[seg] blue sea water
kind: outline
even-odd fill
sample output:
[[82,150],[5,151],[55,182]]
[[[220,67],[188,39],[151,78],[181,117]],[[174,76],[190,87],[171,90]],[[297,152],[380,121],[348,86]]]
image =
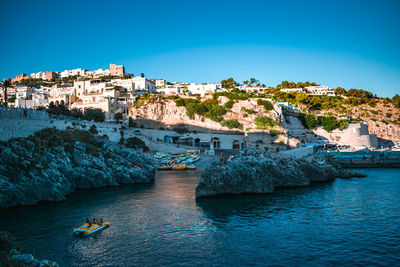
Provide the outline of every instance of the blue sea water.
[[[392,266],[400,264],[400,169],[370,169],[357,171],[368,174],[367,178],[338,179],[331,183],[315,184],[310,187],[282,189],[271,195],[253,195],[195,200],[194,192],[200,172],[159,172],[153,185],[129,185],[118,187],[79,191],[70,195],[66,201],[58,203],[42,203],[37,206],[0,210],[0,229],[13,232],[24,251],[33,254],[40,259],[56,260],[61,266],[238,266],[334,266],[375,265]],[[111,227],[93,236],[84,238],[72,236],[72,228],[79,225],[87,217],[102,217],[111,223]]]

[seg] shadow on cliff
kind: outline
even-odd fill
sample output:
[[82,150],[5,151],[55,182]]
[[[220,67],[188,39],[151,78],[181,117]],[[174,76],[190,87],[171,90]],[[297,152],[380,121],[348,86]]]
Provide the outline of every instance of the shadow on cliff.
[[277,189],[274,193],[268,194],[251,194],[229,195],[196,199],[196,205],[201,209],[205,216],[213,221],[217,225],[221,225],[222,226],[228,223],[234,218],[240,217],[244,219],[254,220],[261,219],[268,219],[285,214],[292,213],[302,208],[308,209],[307,199],[312,198],[312,194],[315,194],[316,190],[320,192],[331,188],[331,182],[322,183],[312,184],[306,187],[284,188]]
[[140,128],[151,129],[168,130],[175,131],[182,134],[185,133],[206,133],[227,134],[243,134],[243,132],[236,130],[219,130],[187,124],[181,124],[167,125],[161,122],[153,120],[151,120],[143,118],[136,118],[138,119],[134,120],[135,127]]

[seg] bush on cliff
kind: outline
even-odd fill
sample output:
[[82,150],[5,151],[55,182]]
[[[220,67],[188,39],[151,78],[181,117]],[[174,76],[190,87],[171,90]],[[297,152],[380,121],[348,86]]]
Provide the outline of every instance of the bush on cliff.
[[233,107],[234,103],[234,101],[232,100],[230,100],[224,104],[224,107],[228,109],[231,109]]
[[38,153],[44,153],[47,149],[60,146],[64,147],[65,151],[71,153],[73,150],[75,141],[78,141],[86,145],[88,154],[97,155],[100,145],[97,141],[92,133],[88,131],[75,129],[65,130],[61,130],[54,128],[46,128],[37,132],[32,136],[28,137],[27,140],[33,141],[38,149]]
[[273,106],[271,102],[266,100],[260,99],[258,99],[257,102],[258,105],[260,105],[264,106],[265,110],[268,111],[273,109]]
[[221,125],[225,127],[232,128],[242,129],[243,127],[243,125],[236,120],[225,120],[221,122]]
[[149,151],[149,147],[139,138],[135,137],[131,137],[126,140],[125,146],[129,148],[135,148],[133,149],[143,148],[143,152],[145,152]]
[[258,129],[263,129],[276,126],[279,125],[279,122],[274,120],[271,118],[263,116],[262,116],[255,118],[255,123]]
[[95,108],[88,108],[87,110],[86,108],[84,115],[84,119],[89,121],[102,122],[105,120],[105,114],[101,109]]
[[219,122],[223,120],[222,116],[226,114],[227,111],[225,107],[219,105],[218,100],[214,99],[209,99],[205,101],[201,102],[199,100],[190,98],[186,98],[184,99],[180,98],[175,100],[176,106],[183,106],[186,108],[186,112],[187,116],[191,119],[195,119],[195,114],[208,118],[214,121]]

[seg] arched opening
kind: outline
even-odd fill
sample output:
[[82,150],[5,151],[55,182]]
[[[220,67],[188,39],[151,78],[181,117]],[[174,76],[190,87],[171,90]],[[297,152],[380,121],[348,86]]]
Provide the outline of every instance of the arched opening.
[[200,140],[201,139],[197,138],[196,137],[194,145],[197,147],[200,145]]
[[215,137],[211,139],[211,143],[212,143],[214,148],[220,148],[220,139],[216,137]]
[[232,149],[240,149],[240,141],[236,140],[234,140],[232,144]]

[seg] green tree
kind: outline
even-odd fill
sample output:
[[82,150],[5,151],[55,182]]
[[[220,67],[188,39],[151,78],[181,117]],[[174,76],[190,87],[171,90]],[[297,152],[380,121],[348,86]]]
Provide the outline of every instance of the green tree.
[[258,83],[258,82],[259,81],[254,78],[250,78],[250,80],[249,84],[252,85]]
[[146,152],[150,149],[149,148],[140,138],[135,137],[131,137],[127,139],[125,145],[126,147],[135,149],[142,148],[143,148],[143,151]]
[[247,80],[243,81],[244,86],[245,85],[248,85],[250,83],[248,82],[250,81]]
[[234,103],[234,101],[232,100],[230,100],[224,104],[224,107],[228,109],[231,109],[233,107]]
[[399,94],[395,94],[397,95],[393,96],[392,100],[391,100],[394,106],[400,108],[400,96]]
[[72,110],[71,108],[71,113],[73,117],[81,119],[83,119],[84,115],[82,111],[81,110],[77,108],[73,108]]
[[128,127],[135,127],[136,126],[134,121],[130,116],[128,122]]
[[101,109],[95,108],[88,108],[87,110],[86,108],[84,115],[84,119],[90,121],[103,122],[105,119],[105,114]]
[[232,88],[236,86],[237,86],[237,84],[233,78],[227,78],[229,79],[223,80],[221,81],[222,87],[225,88]]
[[297,93],[295,99],[296,99],[296,103],[300,103],[307,104],[308,100],[307,102],[308,98],[308,95],[304,93]]
[[98,132],[97,128],[95,124],[94,124],[90,126],[89,131],[91,133],[95,135],[99,134],[98,133]]
[[114,116],[114,120],[115,119],[118,124],[119,122],[119,121],[123,119],[123,115],[121,111],[117,111]]

